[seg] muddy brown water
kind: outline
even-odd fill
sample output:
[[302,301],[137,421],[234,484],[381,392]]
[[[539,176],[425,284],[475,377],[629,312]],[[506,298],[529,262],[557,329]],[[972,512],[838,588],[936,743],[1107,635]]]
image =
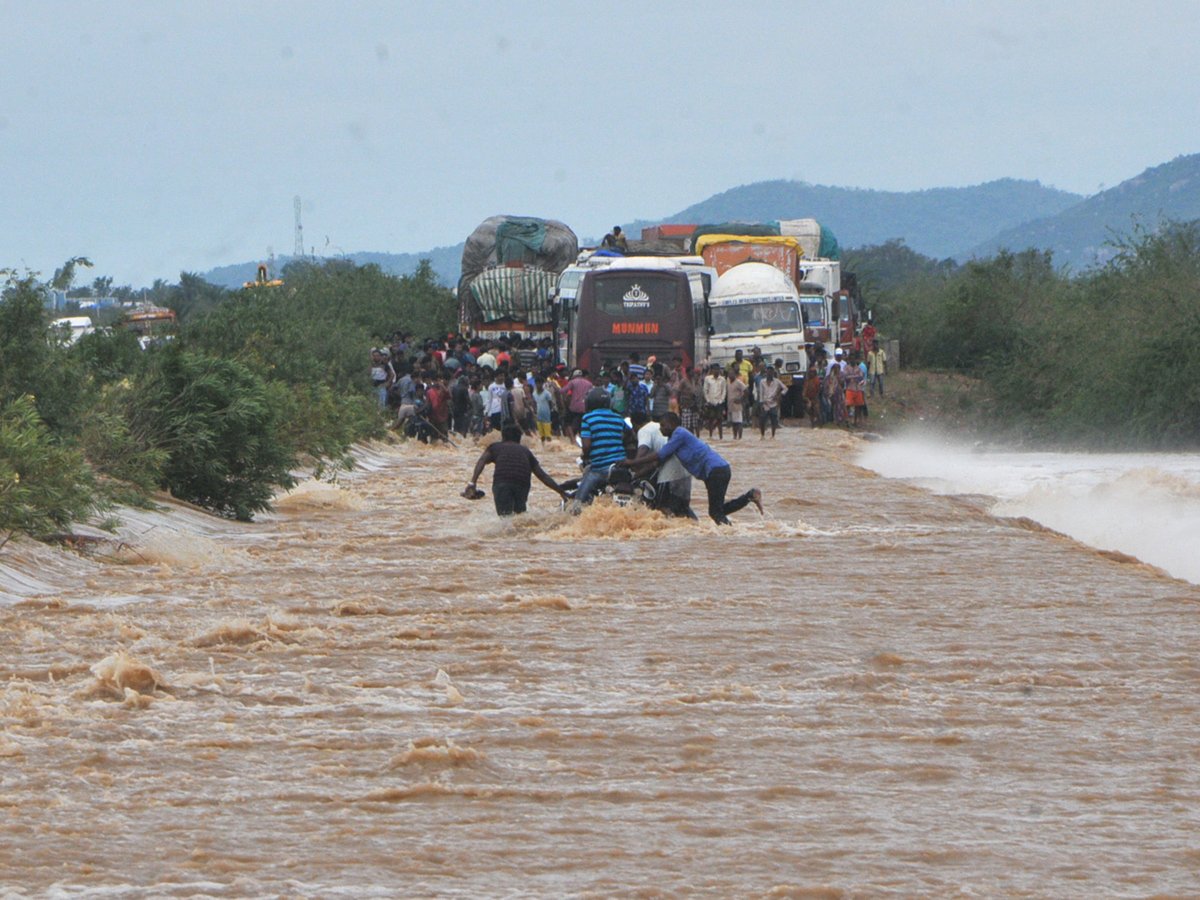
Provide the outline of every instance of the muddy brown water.
[[[777,441],[719,445],[734,467],[731,492],[761,486],[767,515],[743,510],[730,530],[600,507],[564,520],[551,494],[535,483],[531,515],[502,524],[489,507],[458,498],[478,450],[378,446],[340,487],[307,485],[255,525],[234,525],[179,508],[159,517],[130,513],[124,531],[134,549],[105,562],[17,541],[0,552],[9,604],[0,611],[0,897],[15,897],[765,897],[1139,897],[1200,895],[1200,589],[1022,522],[991,518],[974,499],[935,496],[855,467],[856,438],[786,428]],[[553,475],[570,475],[574,448],[538,451]]]

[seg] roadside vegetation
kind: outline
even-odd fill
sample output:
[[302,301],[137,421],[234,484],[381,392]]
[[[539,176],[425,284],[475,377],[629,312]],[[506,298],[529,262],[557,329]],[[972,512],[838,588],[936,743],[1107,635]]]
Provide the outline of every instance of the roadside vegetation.
[[294,472],[308,467],[318,472],[350,465],[349,451],[354,442],[382,435],[387,422],[368,385],[367,350],[398,328],[428,335],[453,330],[456,318],[454,294],[438,285],[427,263],[411,276],[396,278],[371,265],[360,267],[341,260],[289,265],[281,287],[257,287],[231,292],[184,273],[179,285],[155,284],[151,301],[179,307],[181,322],[177,336],[145,348],[110,310],[105,317],[111,325],[70,343],[66,330],[53,328],[46,302],[50,287],[67,288],[81,260],[72,260],[47,283],[34,274],[4,270],[0,306],[0,542],[15,532],[38,536],[57,531],[115,503],[150,503],[157,489],[240,521],[268,508],[275,490],[292,485]]
[[1032,250],[959,265],[922,258],[898,242],[851,252],[846,263],[863,277],[880,334],[899,339],[905,368],[976,378],[988,405],[986,422],[995,435],[1038,443],[1098,448],[1181,449],[1200,445],[1200,222],[1174,222],[1152,232],[1135,228],[1131,236],[1113,241],[1114,257],[1106,264],[1073,278],[1055,266],[1051,254]]

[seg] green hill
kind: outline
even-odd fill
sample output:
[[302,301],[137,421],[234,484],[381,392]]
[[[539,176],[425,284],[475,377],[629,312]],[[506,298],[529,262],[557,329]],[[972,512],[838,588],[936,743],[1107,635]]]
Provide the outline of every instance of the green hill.
[[971,256],[989,256],[1002,248],[1018,251],[1031,247],[1053,250],[1055,262],[1078,270],[1111,257],[1114,251],[1107,243],[1116,234],[1129,234],[1135,218],[1151,230],[1161,219],[1190,220],[1200,219],[1200,154],[1178,157],[1093,196],[1062,212],[1012,227],[971,248]]
[[[464,244],[460,243],[456,246],[435,248],[426,252],[397,254],[378,252],[358,252],[345,256],[358,265],[376,264],[385,272],[399,276],[412,274],[422,259],[429,259],[440,284],[452,288],[457,285],[461,269],[461,261]],[[259,261],[217,267],[201,274],[206,281],[233,289],[242,287],[244,283],[255,280]],[[280,272],[293,257],[281,256],[275,259],[276,272]]]
[[875,245],[900,237],[918,253],[938,258],[961,255],[1001,231],[1031,220],[1055,215],[1079,203],[1082,196],[1040,185],[1037,181],[1003,179],[965,188],[937,188],[912,192],[895,192],[816,185],[793,181],[770,181],[745,185],[720,193],[665,219],[633,222],[625,229],[636,238],[642,226],[660,223],[718,223],[728,221],[766,221],[791,218],[814,217],[833,230],[843,247]]

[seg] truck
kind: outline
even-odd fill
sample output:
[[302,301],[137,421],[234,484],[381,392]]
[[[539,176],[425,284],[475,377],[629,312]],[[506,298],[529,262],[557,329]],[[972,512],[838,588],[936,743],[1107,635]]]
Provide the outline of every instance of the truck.
[[711,361],[726,367],[734,360],[736,351],[741,349],[747,357],[751,348],[757,346],[769,361],[783,359],[783,368],[779,376],[789,385],[793,376],[802,376],[807,363],[805,321],[802,301],[811,295],[800,295],[795,283],[776,267],[763,262],[751,261],[735,265],[719,277],[709,300],[711,323],[709,352]]
[[812,219],[798,219],[745,227],[749,234],[730,233],[738,229],[736,223],[719,226],[699,226],[694,241],[697,252],[723,275],[734,267],[749,262],[773,265],[791,281],[801,299],[806,344],[824,344],[829,352],[840,346],[852,346],[861,323],[861,300],[854,275],[842,276],[839,246],[832,232]]
[[559,276],[579,255],[578,241],[573,231],[561,222],[541,218],[498,215],[485,220],[468,238],[464,247],[458,292],[461,329],[464,333],[494,339],[503,334],[536,339],[550,337],[553,332],[551,301],[555,293]]

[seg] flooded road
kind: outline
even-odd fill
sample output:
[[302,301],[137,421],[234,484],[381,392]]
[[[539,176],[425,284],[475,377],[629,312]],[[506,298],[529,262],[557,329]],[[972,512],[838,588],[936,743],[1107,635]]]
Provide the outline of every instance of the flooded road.
[[[343,487],[304,485],[261,522],[241,526],[186,511],[129,514],[124,531],[134,548],[105,563],[22,542],[0,551],[9,605],[0,610],[0,897],[638,897],[1180,897],[1200,894],[1200,588],[1019,520],[994,518],[974,499],[936,495],[856,467],[857,438],[785,428],[777,441],[719,445],[733,466],[732,495],[759,485],[767,512],[740,511],[731,530],[597,507],[565,521],[553,495],[535,483],[530,515],[509,523],[458,497],[478,449],[376,448]],[[553,476],[570,475],[575,449],[559,446],[538,455]]]

